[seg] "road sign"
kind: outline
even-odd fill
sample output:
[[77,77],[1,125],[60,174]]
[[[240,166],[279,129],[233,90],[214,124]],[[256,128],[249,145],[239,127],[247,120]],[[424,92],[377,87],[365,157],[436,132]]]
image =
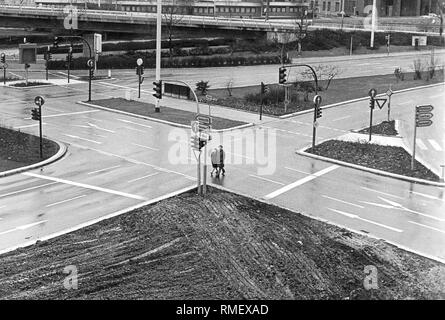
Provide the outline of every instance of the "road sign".
[[41,106],[45,103],[45,101],[43,97],[41,96],[36,96],[34,100],[35,104],[40,107]]
[[386,93],[386,94],[389,98],[393,93],[394,92],[390,89],[388,89]]
[[212,122],[212,118],[210,116],[206,115],[198,115],[194,118],[201,124],[206,124],[210,125]]
[[199,122],[197,121],[191,121],[191,127],[192,135],[193,135],[197,136],[199,133]]
[[418,105],[420,106],[416,106],[416,113],[423,113],[430,112],[434,109],[432,105]]
[[377,94],[377,90],[373,88],[369,90],[368,95],[372,98],[374,98]]
[[87,62],[87,66],[90,68],[93,68],[94,67],[94,63],[93,59],[89,59]]
[[322,101],[322,97],[319,95],[315,95],[313,99],[314,105],[315,103],[318,107],[320,105]]
[[387,100],[383,98],[379,99],[375,99],[375,101],[376,101],[379,108],[382,109],[385,104]]
[[196,134],[196,136],[192,136],[190,140],[191,145],[192,149],[197,150],[198,152],[199,148],[199,138]]
[[143,60],[140,58],[138,58],[137,61],[136,60],[138,66],[141,66],[143,64]]
[[423,120],[428,120],[432,118],[433,116],[433,114],[431,113],[417,113],[416,116],[416,120],[420,121]]
[[416,126],[419,127],[425,127],[429,126],[433,123],[432,120],[418,120],[420,121],[416,121]]

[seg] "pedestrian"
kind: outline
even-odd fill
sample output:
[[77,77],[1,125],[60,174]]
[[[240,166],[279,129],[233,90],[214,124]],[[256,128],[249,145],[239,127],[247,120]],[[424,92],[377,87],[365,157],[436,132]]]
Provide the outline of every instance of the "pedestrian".
[[216,147],[212,150],[211,155],[211,159],[212,167],[211,176],[213,176],[213,172],[216,171],[217,176],[219,176],[218,163],[219,163],[218,154],[219,153],[217,148]]
[[225,152],[222,145],[219,145],[219,171],[222,172],[222,175],[225,176],[225,171],[224,167],[225,159]]

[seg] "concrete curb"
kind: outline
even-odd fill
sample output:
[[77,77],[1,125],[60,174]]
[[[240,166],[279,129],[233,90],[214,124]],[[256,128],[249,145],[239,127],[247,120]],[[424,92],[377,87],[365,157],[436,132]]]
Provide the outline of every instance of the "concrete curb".
[[294,212],[308,218],[333,226],[344,229],[359,235],[377,240],[380,240],[384,242],[394,246],[402,250],[413,253],[426,258],[445,264],[445,259],[443,259],[411,249],[405,246],[399,244],[393,241],[383,239],[383,238],[367,233],[347,227],[343,225],[330,221],[326,219],[314,216],[306,213],[302,211],[298,212],[294,209],[289,208],[285,206],[274,203],[267,200],[246,194],[242,192],[235,191],[217,184],[209,183],[213,188],[243,196],[247,198],[253,199],[261,203],[274,206],[292,212]]
[[58,144],[59,148],[58,152],[56,154],[49,158],[43,161],[23,167],[18,168],[2,172],[0,172],[0,178],[27,171],[45,166],[54,162],[58,160],[64,156],[66,154],[67,150],[67,146],[64,144],[55,140],[50,140]]
[[25,87],[19,87],[7,85],[2,85],[2,87],[6,88],[10,88],[18,90],[27,90],[39,88],[44,88],[48,87],[57,86],[56,84],[44,84],[46,85],[41,85]]
[[406,181],[416,183],[435,186],[440,187],[445,187],[445,182],[436,182],[423,179],[414,178],[388,172],[376,169],[374,169],[354,164],[334,159],[317,155],[312,154],[304,151],[312,146],[307,146],[296,151],[297,154],[308,157],[318,160],[324,161],[359,170],[388,177]]
[[[75,103],[82,105],[106,111],[122,114],[142,119],[161,123],[177,127],[189,129],[192,127],[189,125],[180,124],[164,120],[136,114],[124,111],[114,109],[101,106],[80,101],[78,101]],[[221,129],[212,129],[212,133],[221,133],[234,130],[242,129],[254,126],[253,122],[229,128]]]
[[[321,107],[322,110],[334,107],[352,103],[357,102],[364,101],[369,99],[369,97],[361,97],[363,98],[358,98],[340,102],[324,106]],[[401,93],[411,91],[423,89],[438,86],[444,86],[445,82],[441,82],[443,83],[439,83],[428,85],[416,87],[404,89],[393,91],[393,94]],[[313,112],[313,108],[301,111],[290,114],[284,115],[277,117],[280,119],[285,119],[300,115],[309,113]],[[377,95],[377,97],[381,97],[387,95],[384,93],[382,93]]]

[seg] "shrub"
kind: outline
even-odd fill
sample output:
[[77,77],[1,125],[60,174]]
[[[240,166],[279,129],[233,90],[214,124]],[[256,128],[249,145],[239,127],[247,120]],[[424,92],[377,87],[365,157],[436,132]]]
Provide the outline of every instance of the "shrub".
[[404,73],[403,73],[401,68],[400,67],[396,67],[394,70],[394,74],[397,80],[403,81],[404,79]]
[[196,90],[200,92],[202,94],[200,95],[205,95],[210,86],[208,83],[210,81],[204,81],[202,80],[196,83]]
[[419,80],[422,79],[422,71],[424,70],[424,66],[423,66],[421,61],[420,58],[418,58],[413,61],[414,78],[413,76],[414,81],[415,80]]

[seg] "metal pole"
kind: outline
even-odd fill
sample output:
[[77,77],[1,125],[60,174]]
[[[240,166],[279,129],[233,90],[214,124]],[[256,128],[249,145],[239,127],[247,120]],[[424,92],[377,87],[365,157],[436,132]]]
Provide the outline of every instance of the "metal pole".
[[371,23],[371,34],[370,47],[373,48],[374,46],[374,36],[376,20],[376,0],[373,0],[372,10]]
[[198,159],[197,170],[197,193],[200,194],[201,194],[201,151],[199,151]]
[[92,73],[92,69],[89,65],[88,67],[89,69],[89,91],[88,102],[92,101],[91,100],[91,87]]
[[67,80],[69,84],[70,82],[70,71],[71,57],[69,53],[68,55],[68,59],[67,74]]
[[207,164],[207,142],[204,148],[204,158],[203,175],[203,185],[202,194],[205,195],[207,190],[206,186],[206,182]]
[[[161,29],[162,15],[161,17],[162,11],[162,2],[161,0],[157,0],[157,10],[156,31],[156,82],[160,81],[161,75]],[[155,108],[155,112],[160,112],[160,100],[158,99],[157,98]]]
[[415,167],[415,160],[416,142],[417,129],[416,112],[416,108],[415,106],[414,121],[414,127],[413,144],[413,150],[411,162],[411,170],[413,171]]
[[314,104],[314,112],[313,127],[313,131],[312,144],[312,148],[315,148],[316,136],[316,129],[315,124],[317,117],[316,118],[317,108],[317,104]]
[[372,131],[372,122],[373,116],[374,102],[374,98],[371,97],[371,102],[370,113],[370,117],[369,134],[369,141],[371,141]]
[[39,112],[40,116],[39,123],[39,128],[40,144],[40,157],[42,160],[43,156],[43,150],[42,127],[42,114],[41,109],[42,111],[41,105],[39,105]]
[[263,104],[263,96],[262,91],[261,89],[260,96],[260,111],[259,109],[260,113],[259,119],[260,121],[262,120]]
[[[391,100],[392,94],[390,94],[388,98],[388,103],[387,118],[388,123],[390,120],[390,116]],[[390,84],[389,89],[391,92],[391,86]]]
[[3,70],[4,80],[4,85],[6,85],[6,66],[3,66]]
[[141,69],[142,68],[138,67],[138,81],[139,79],[138,84],[138,98],[141,98]]
[[353,37],[351,34],[350,47],[350,54],[349,52],[350,56],[352,56],[353,48]]

